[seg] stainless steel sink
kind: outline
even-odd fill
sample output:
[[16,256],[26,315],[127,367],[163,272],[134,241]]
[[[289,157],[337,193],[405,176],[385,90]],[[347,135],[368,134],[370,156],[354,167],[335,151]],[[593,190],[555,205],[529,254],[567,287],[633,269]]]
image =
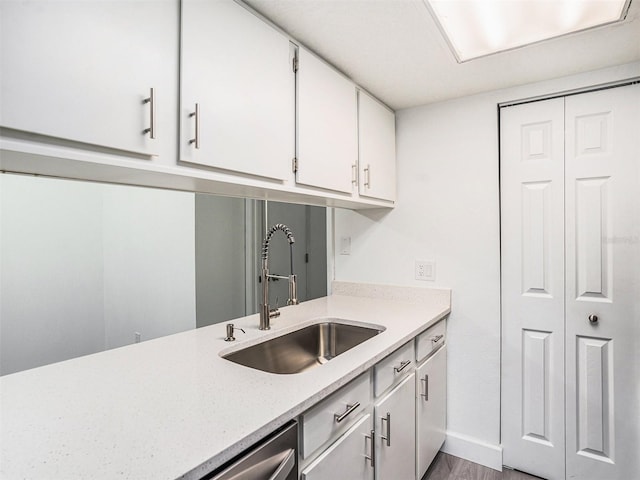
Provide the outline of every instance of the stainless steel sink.
[[378,334],[383,331],[384,327],[374,328],[367,326],[359,326],[333,321],[329,321],[311,325],[295,331],[222,356],[223,358],[245,366],[276,374],[290,374],[302,372],[321,365]]

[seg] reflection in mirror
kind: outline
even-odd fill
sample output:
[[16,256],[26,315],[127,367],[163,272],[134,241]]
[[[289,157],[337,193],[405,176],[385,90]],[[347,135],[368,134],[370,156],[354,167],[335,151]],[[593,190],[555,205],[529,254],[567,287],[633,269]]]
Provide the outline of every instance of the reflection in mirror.
[[[0,376],[11,373],[237,318],[257,312],[259,271],[259,250],[267,227],[274,223],[285,223],[291,227],[296,237],[294,267],[299,279],[299,299],[303,301],[326,295],[327,253],[326,208],[313,207],[146,188],[6,174],[0,174]],[[271,258],[272,272],[288,272],[288,251],[285,240],[273,237]],[[283,281],[270,285],[272,305],[286,303],[287,283]]]

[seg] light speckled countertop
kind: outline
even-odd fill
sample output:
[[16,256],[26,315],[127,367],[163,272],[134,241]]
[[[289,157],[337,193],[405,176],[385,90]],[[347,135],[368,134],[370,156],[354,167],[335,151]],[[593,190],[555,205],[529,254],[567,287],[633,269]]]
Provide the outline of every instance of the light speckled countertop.
[[[446,315],[450,310],[450,290],[396,288],[397,295],[387,293],[384,299],[378,298],[380,287],[342,283],[334,285],[334,295],[281,309],[281,316],[272,321],[272,331],[259,331],[257,314],[233,321],[247,333],[238,332],[234,345],[224,341],[225,325],[219,324],[6,376],[0,378],[0,479],[26,479],[66,480],[79,479],[195,479],[222,464],[354,378],[407,341]],[[219,353],[237,349],[292,330],[327,317],[386,326],[385,331],[317,368],[299,374],[277,375],[251,369],[220,358]],[[421,293],[406,297],[407,290]]]

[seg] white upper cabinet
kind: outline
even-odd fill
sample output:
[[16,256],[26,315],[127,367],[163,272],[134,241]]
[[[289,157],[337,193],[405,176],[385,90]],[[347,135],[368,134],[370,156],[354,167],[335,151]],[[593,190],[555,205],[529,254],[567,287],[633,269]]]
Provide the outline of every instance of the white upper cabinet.
[[325,63],[300,46],[298,54],[297,91],[297,122],[298,158],[297,183],[351,194],[353,188],[358,155],[357,146],[357,102],[356,89],[354,84]]
[[52,0],[16,1],[0,1],[0,76],[1,92],[0,126],[76,142],[147,155],[157,155],[161,149],[160,138],[172,138],[176,134],[153,117],[159,115],[175,116],[175,71],[177,63],[178,0],[140,1],[120,1],[94,0],[89,2]]
[[232,0],[182,0],[180,135],[180,159],[186,162],[280,180],[292,177],[291,167],[295,146],[295,79],[292,50],[288,38]]
[[395,133],[395,116],[393,112],[363,91],[358,91],[358,110],[359,116],[358,127],[359,149],[359,195],[385,200],[396,201],[396,156]]

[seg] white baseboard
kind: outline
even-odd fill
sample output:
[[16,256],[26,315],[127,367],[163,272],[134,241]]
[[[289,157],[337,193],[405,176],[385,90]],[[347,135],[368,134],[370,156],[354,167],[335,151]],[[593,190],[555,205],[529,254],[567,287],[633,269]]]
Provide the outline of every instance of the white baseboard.
[[502,471],[502,446],[490,444],[468,436],[451,432],[447,432],[446,440],[441,450],[446,453],[500,471]]

